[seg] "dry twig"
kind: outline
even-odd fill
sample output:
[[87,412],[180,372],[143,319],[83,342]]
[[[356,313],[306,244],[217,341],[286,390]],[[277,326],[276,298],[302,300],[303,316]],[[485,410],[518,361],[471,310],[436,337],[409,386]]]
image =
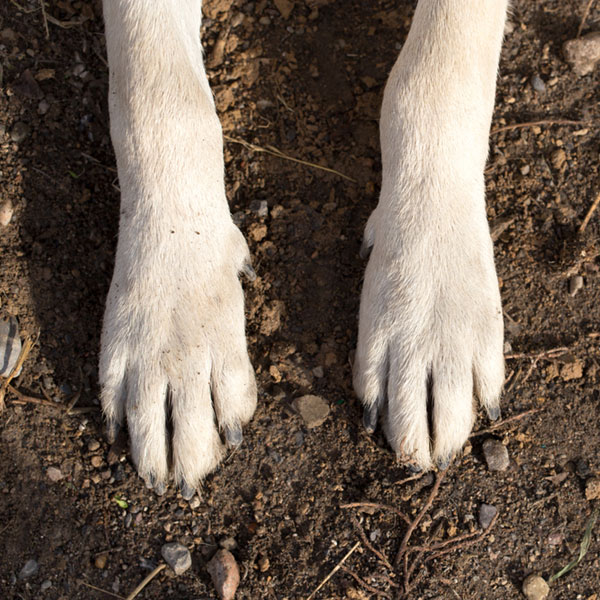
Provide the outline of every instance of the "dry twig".
[[13,389],[10,383],[17,373],[19,373],[33,345],[31,339],[27,338],[21,349],[17,362],[6,378],[4,380],[0,386],[0,413],[2,412],[5,406],[5,400],[4,402],[6,392],[9,388]]
[[112,597],[117,598],[121,600],[126,600],[125,597],[103,589],[88,583],[82,580],[78,580],[78,583],[88,588],[102,593]]
[[277,157],[286,160],[334,174],[339,176],[349,181],[356,183],[356,180],[336,170],[314,163],[295,158],[287,154],[272,146],[262,147],[224,134],[224,139],[232,143],[241,145],[252,151],[266,153]]
[[311,600],[316,594],[333,576],[337,571],[341,569],[343,564],[356,550],[361,544],[360,540],[354,544],[354,545],[346,554],[340,561],[330,572],[325,578],[305,600]]
[[340,569],[349,575],[362,587],[369,592],[379,597],[387,598],[392,599],[391,595],[368,584],[358,575],[355,572],[344,566]]
[[354,515],[351,515],[351,520],[354,526],[358,532],[361,539],[366,548],[370,550],[383,564],[386,568],[393,572],[393,568],[386,556],[381,552],[376,549],[369,541],[364,530]]
[[594,2],[594,0],[588,0],[587,4],[584,11],[577,33],[576,38],[579,38],[582,32],[584,27],[591,8]]
[[378,503],[368,502],[354,502],[356,503],[351,503],[340,505],[340,508],[370,508],[383,510],[387,510],[392,512],[402,519],[406,523],[410,525],[411,521],[409,517],[404,513],[398,509],[392,506]]
[[562,119],[543,119],[545,120],[534,121],[507,125],[494,128],[490,131],[490,135],[494,135],[501,132],[544,125],[553,125],[572,126],[585,124],[581,121]]
[[46,37],[48,41],[50,37],[49,32],[48,21],[46,13],[44,0],[40,0],[40,3],[43,20]]
[[153,579],[166,567],[166,563],[161,563],[146,577],[140,583],[126,598],[125,600],[133,600],[144,588],[149,582]]
[[579,228],[579,233],[582,234],[585,230],[594,213],[600,204],[600,191],[596,197]]
[[487,428],[479,430],[470,434],[469,438],[477,437],[497,430],[503,427],[508,424],[522,419],[536,413],[542,410],[537,408],[532,408],[516,415],[511,416],[496,423]]
[[542,359],[554,359],[570,351],[572,348],[564,347],[557,347],[535,353],[509,353],[504,355],[505,360],[520,359],[525,358],[536,361]]

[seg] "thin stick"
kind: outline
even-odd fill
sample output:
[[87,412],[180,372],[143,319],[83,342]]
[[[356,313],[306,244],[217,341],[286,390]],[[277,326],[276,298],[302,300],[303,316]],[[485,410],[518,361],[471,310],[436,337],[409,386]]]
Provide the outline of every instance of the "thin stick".
[[295,158],[282,152],[278,149],[272,146],[264,147],[258,146],[243,140],[224,135],[224,139],[232,143],[241,145],[252,151],[266,153],[282,159],[290,161],[306,166],[317,169],[337,175],[351,182],[357,183],[357,180],[350,177],[336,170],[310,162]]
[[126,598],[126,600],[133,600],[143,589],[149,582],[153,579],[166,567],[166,563],[161,563],[145,578],[142,581]]
[[82,580],[78,580],[79,584],[94,590],[105,594],[121,600],[126,600],[125,597],[119,595],[103,589],[88,583]]
[[517,421],[536,413],[542,409],[537,408],[533,408],[507,418],[502,420],[487,428],[483,429],[477,431],[472,433],[469,437],[471,438],[480,436],[484,434],[490,433],[508,424],[509,423]]
[[402,479],[397,481],[393,482],[394,485],[401,485],[422,478],[426,471],[422,471],[422,472]]
[[570,125],[579,125],[583,124],[583,121],[579,121],[562,119],[547,119],[543,120],[520,123],[497,127],[490,131],[490,135],[494,135],[501,132],[544,125],[561,125],[565,126]]
[[362,541],[366,548],[370,550],[383,564],[386,568],[393,572],[393,568],[386,556],[381,552],[376,549],[369,541],[364,530],[354,515],[352,515],[351,520],[354,526],[357,530]]
[[350,557],[361,544],[361,541],[355,543],[355,544],[348,552],[332,570],[318,586],[305,600],[311,600],[315,595],[333,576],[342,566],[345,561]]
[[544,358],[555,358],[570,351],[572,348],[564,347],[558,347],[538,352],[539,353],[513,353],[505,354],[504,357],[507,360],[520,359],[527,358],[533,360],[538,360]]
[[362,587],[371,593],[377,596],[392,599],[391,595],[370,585],[363,580],[358,574],[351,570],[346,567],[342,566],[340,569],[352,577]]
[[600,191],[596,197],[579,228],[579,233],[582,234],[585,230],[592,216],[598,207],[600,203]]
[[409,540],[417,526],[431,506],[439,490],[441,484],[448,470],[448,466],[444,470],[440,471],[437,475],[436,481],[431,491],[427,500],[407,530],[402,541],[394,562],[395,566],[399,565],[402,558],[406,551]]
[[367,508],[371,508],[383,510],[388,510],[393,512],[408,524],[410,525],[411,521],[409,517],[401,511],[393,506],[370,502],[356,502],[352,503],[340,505],[340,508],[360,508],[364,507]]
[[58,404],[48,400],[41,399],[26,395],[22,393],[11,385],[7,385],[7,390],[14,394],[17,398],[16,400],[12,400],[12,402],[17,403],[21,403],[23,404],[28,403],[41,405],[48,406],[54,408],[62,408],[62,406]]
[[45,8],[44,0],[40,0],[40,4],[42,13],[44,26],[46,35],[46,38],[48,41],[50,36],[49,33],[48,21]]
[[33,342],[28,338],[27,338],[21,349],[17,362],[6,378],[5,378],[0,387],[0,413],[4,409],[5,403],[4,401],[5,395],[11,381],[21,369],[30,351],[33,346]]
[[584,13],[577,32],[576,38],[579,38],[585,25],[588,16],[592,5],[593,5],[594,1],[595,0],[588,0],[588,2],[585,8]]

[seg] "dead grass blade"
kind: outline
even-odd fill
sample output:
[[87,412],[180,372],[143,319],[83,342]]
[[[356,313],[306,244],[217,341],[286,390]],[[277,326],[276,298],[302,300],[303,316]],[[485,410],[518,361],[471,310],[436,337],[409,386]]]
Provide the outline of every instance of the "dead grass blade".
[[345,561],[352,555],[361,544],[360,540],[354,544],[354,545],[340,561],[330,572],[325,578],[305,600],[311,600],[316,594],[333,576],[338,570],[340,570]]
[[600,513],[600,509],[596,508],[592,513],[586,525],[578,556],[578,557],[569,563],[562,569],[549,578],[548,583],[552,583],[576,567],[582,560],[588,551],[591,542],[592,532],[593,528]]
[[143,589],[149,582],[153,579],[166,567],[166,563],[161,563],[133,590],[126,598],[125,600],[133,600]]
[[598,207],[600,203],[600,192],[599,192],[587,213],[579,228],[579,233],[582,234],[585,230],[594,213]]
[[594,2],[594,0],[588,0],[587,4],[584,11],[577,33],[576,37],[579,38],[582,32],[584,27],[591,8]]
[[506,125],[495,128],[490,131],[490,135],[494,135],[501,132],[514,130],[524,128],[528,128],[536,126],[552,125],[575,126],[585,124],[581,121],[562,119],[546,119],[544,120],[535,121]]
[[334,169],[290,156],[272,146],[262,147],[243,140],[224,135],[224,140],[246,147],[246,148],[255,152],[266,153],[279,158],[320,170],[336,175],[357,184],[357,180],[346,175]]

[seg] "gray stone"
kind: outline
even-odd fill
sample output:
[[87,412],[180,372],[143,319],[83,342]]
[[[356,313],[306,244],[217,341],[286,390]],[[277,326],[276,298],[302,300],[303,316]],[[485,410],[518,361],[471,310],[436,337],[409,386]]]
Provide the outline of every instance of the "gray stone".
[[60,481],[63,477],[63,475],[60,469],[52,466],[47,469],[46,473],[48,477],[52,482],[56,482]]
[[577,75],[582,76],[592,72],[597,64],[600,60],[600,32],[593,32],[579,38],[567,41],[563,46],[563,53],[565,58]]
[[532,76],[531,83],[533,89],[537,92],[541,93],[545,92],[546,88],[545,82],[544,82],[537,74]]
[[235,550],[237,547],[237,543],[234,537],[228,537],[220,540],[219,545],[222,548],[226,550],[231,551]]
[[7,377],[17,363],[21,350],[21,341],[19,337],[18,322],[13,316],[6,320],[0,320],[0,376]]
[[549,587],[545,580],[538,575],[530,575],[524,580],[522,588],[523,593],[528,600],[545,600],[549,593]]
[[25,579],[30,577],[36,574],[39,570],[39,566],[36,560],[30,559],[24,565],[19,573],[19,579]]
[[483,444],[483,451],[488,468],[492,471],[505,471],[509,465],[509,457],[507,448],[500,441],[493,439],[487,439]]
[[496,507],[492,505],[484,504],[480,505],[479,512],[479,523],[482,529],[487,529],[496,515],[498,511]]
[[52,585],[51,581],[50,580],[46,580],[41,584],[40,589],[40,591],[44,592],[45,591],[49,589]]
[[294,400],[293,404],[295,409],[298,411],[308,429],[314,428],[320,426],[328,417],[330,410],[328,403],[321,397],[313,395],[305,395]]
[[569,281],[569,294],[574,297],[578,292],[580,290],[584,287],[584,281],[582,275],[577,275],[572,277]]
[[30,132],[30,127],[26,123],[18,121],[13,127],[11,131],[11,137],[12,141],[16,143],[20,143],[25,140],[28,136]]
[[184,545],[176,542],[164,544],[161,549],[161,553],[168,565],[172,568],[176,575],[180,575],[189,569],[192,563],[190,552]]

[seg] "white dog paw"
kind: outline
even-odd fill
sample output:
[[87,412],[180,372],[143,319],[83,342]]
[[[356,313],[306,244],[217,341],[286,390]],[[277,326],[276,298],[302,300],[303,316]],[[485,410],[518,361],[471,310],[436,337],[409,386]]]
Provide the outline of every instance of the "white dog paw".
[[462,446],[470,433],[474,417],[473,396],[477,395],[493,420],[499,417],[499,399],[504,377],[502,314],[491,241],[484,211],[479,207],[470,214],[425,214],[412,219],[400,211],[389,211],[390,204],[382,201],[369,220],[365,235],[365,246],[372,246],[361,298],[358,341],[354,370],[354,389],[365,406],[364,423],[367,431],[373,432],[381,415],[387,440],[398,456],[419,469],[430,469],[434,463],[443,467]]
[[101,401],[107,421],[109,436],[126,420],[129,431],[132,457],[140,475],[158,493],[163,493],[171,474],[186,497],[191,497],[204,476],[215,468],[225,453],[220,433],[231,447],[242,442],[242,427],[251,417],[256,407],[256,385],[246,346],[243,299],[238,273],[244,271],[251,274],[246,243],[238,230],[230,223],[224,227],[215,227],[208,236],[200,235],[198,223],[189,218],[154,238],[151,231],[144,232],[143,239],[131,234],[132,228],[122,221],[114,275],[107,301],[102,337],[100,364]]

